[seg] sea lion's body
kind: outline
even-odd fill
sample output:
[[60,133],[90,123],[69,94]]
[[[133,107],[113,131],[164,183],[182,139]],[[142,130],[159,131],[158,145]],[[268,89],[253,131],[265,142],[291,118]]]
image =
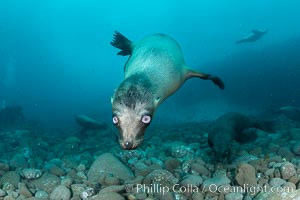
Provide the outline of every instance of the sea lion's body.
[[85,130],[89,130],[87,129],[94,130],[99,130],[107,128],[107,125],[104,123],[99,122],[84,115],[79,114],[81,115],[76,115],[75,118],[76,122]]
[[[186,69],[181,50],[175,41],[169,37],[161,34],[153,34],[141,40],[134,48],[131,56],[125,66],[125,79],[126,79],[137,74],[140,76],[145,76],[149,81],[152,85],[148,88],[155,95],[154,98],[160,98],[159,103],[161,103],[169,96],[173,93],[182,85],[185,80]],[[172,49],[172,51],[166,51],[166,49]]]
[[130,55],[124,69],[125,73],[125,78],[116,91],[112,98],[113,118],[115,124],[121,133],[121,137],[120,141],[121,145],[124,149],[133,149],[140,145],[143,139],[144,132],[146,128],[150,123],[153,116],[157,108],[162,102],[176,91],[188,79],[192,77],[196,77],[208,80],[211,80],[221,88],[224,88],[222,81],[217,77],[191,70],[185,63],[183,57],[181,49],[175,40],[166,35],[160,34],[153,34],[148,36],[136,43],[133,43],[116,31],[114,41],[110,44],[122,50],[117,55]]
[[283,106],[285,107],[281,107],[278,111],[281,115],[282,114],[288,118],[295,121],[300,122],[300,109],[296,107],[290,106]]
[[244,38],[240,40],[236,41],[236,44],[245,43],[249,43],[254,42],[258,40],[265,35],[268,31],[269,30],[260,30],[254,29],[256,30],[252,30],[251,33],[251,34]]
[[255,122],[251,119],[241,114],[233,112],[231,112],[223,115],[216,120],[213,125],[211,130],[209,131],[208,138],[208,142],[211,148],[213,148],[215,155],[218,160],[224,158],[229,155],[230,151],[230,147],[233,141],[236,141],[242,143],[250,141],[256,139],[257,136],[252,128],[259,128],[259,124]]

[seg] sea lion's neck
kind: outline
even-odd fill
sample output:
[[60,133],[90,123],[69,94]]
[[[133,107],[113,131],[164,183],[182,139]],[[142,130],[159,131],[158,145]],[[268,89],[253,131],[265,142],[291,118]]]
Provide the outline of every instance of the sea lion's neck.
[[134,109],[135,108],[137,104],[145,104],[151,106],[149,107],[153,106],[154,102],[154,95],[152,89],[152,85],[148,78],[145,75],[141,74],[135,74],[125,79],[121,84],[117,90],[114,95],[114,104],[118,104],[125,105],[126,107]]

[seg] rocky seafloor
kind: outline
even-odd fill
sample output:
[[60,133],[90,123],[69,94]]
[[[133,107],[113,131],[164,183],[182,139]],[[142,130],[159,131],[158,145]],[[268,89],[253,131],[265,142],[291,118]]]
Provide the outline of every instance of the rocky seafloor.
[[208,146],[207,137],[211,122],[177,124],[170,126],[153,126],[147,133],[146,138],[142,146],[136,150],[126,151],[121,149],[111,129],[99,131],[88,131],[83,134],[77,133],[67,137],[62,135],[52,135],[47,132],[28,129],[7,130],[0,132],[0,198],[5,200],[24,199],[78,200],[82,199],[101,200],[143,199],[150,200],[158,199],[165,200],[183,200],[187,199],[196,200],[252,200],[283,200],[300,199],[300,123],[280,115],[275,120],[275,131],[269,132],[257,130],[258,138],[254,141],[243,145],[233,142],[230,158],[223,162],[216,162],[212,149]]

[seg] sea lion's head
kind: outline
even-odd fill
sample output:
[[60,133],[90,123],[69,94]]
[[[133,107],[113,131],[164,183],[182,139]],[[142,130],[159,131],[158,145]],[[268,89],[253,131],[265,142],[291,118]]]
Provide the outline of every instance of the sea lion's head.
[[223,123],[223,118],[221,118],[222,121],[216,121],[212,128],[209,132],[208,137],[208,143],[211,148],[212,148],[215,160],[219,162],[221,162],[229,159],[231,152],[231,146],[234,139],[235,133],[231,128],[231,126],[228,122],[224,124]]
[[111,102],[112,104],[112,119],[113,123],[118,129],[120,134],[119,139],[120,144],[122,148],[128,150],[137,148],[143,142],[144,134],[146,129],[150,124],[156,108],[155,100],[153,100],[153,95],[149,87],[149,83],[146,78],[142,79],[136,77],[132,77],[124,80],[121,84],[120,87],[116,90]]
[[144,133],[146,129],[150,124],[152,120],[153,112],[151,109],[147,109],[144,104],[141,104],[134,109],[132,109],[132,108],[120,105],[112,106],[114,107],[112,121],[119,131],[120,134],[119,141],[122,148],[128,150],[137,148],[143,142],[144,134]]
[[212,148],[215,158],[217,161],[221,161],[229,158],[231,149],[231,145],[223,141],[221,140],[223,139],[215,140],[213,143],[209,138],[208,140],[209,146]]

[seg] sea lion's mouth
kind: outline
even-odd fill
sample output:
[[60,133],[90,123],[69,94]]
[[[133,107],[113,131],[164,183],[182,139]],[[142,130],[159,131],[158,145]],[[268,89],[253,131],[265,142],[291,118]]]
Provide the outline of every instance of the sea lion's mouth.
[[137,139],[132,141],[127,141],[120,139],[119,140],[120,146],[125,150],[133,150],[139,147],[142,143],[144,139],[142,138]]

